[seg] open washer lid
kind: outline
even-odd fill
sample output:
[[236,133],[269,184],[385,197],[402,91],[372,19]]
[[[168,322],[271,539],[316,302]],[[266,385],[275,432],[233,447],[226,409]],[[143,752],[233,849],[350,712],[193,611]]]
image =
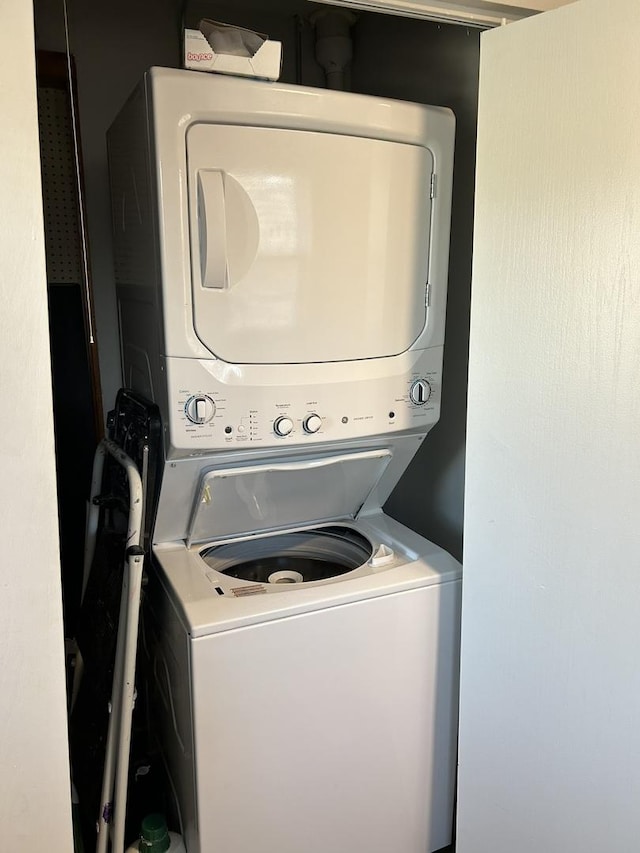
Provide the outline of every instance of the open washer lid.
[[290,461],[266,462],[258,465],[210,470],[202,474],[188,532],[187,543],[210,541],[289,527],[355,517],[384,472],[393,455],[390,449],[376,450]]

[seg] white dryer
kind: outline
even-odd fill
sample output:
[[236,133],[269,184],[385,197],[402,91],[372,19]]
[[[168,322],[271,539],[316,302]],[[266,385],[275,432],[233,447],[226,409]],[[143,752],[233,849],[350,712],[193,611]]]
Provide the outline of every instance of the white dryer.
[[439,415],[446,292],[454,123],[448,110],[367,97],[188,72],[152,69],[124,108],[109,134],[117,277],[125,382],[158,403],[163,417],[165,460],[153,537],[154,574],[149,589],[145,634],[162,709],[157,721],[189,853],[427,853],[449,844],[452,826],[457,709],[460,567],[447,553],[384,515],[381,507]]

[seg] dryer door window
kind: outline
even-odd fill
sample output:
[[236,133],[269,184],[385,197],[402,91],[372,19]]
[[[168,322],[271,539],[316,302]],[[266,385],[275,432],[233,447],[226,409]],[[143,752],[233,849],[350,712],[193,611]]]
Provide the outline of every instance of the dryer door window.
[[196,124],[187,134],[190,233],[194,328],[198,337],[215,356],[232,363],[300,363],[377,358],[407,351],[423,331],[427,318],[425,291],[429,266],[431,152],[419,146],[333,134],[282,129]]

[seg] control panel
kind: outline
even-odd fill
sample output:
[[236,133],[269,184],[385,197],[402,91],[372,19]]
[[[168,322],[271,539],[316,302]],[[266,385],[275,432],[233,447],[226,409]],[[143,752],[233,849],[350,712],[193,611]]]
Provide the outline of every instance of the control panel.
[[[364,375],[351,380],[315,382],[285,382],[286,372],[298,369],[302,379],[323,373],[324,365],[310,365],[305,373],[303,365],[287,365],[269,368],[271,376],[260,366],[233,366],[232,381],[223,381],[226,377],[220,363],[186,359],[166,359],[170,396],[169,426],[171,448],[187,455],[252,446],[301,445],[412,430],[427,431],[439,418],[442,347],[435,347],[412,355],[409,371],[397,375],[367,376],[363,366],[358,367]],[[265,377],[281,379],[281,384],[260,380]]]

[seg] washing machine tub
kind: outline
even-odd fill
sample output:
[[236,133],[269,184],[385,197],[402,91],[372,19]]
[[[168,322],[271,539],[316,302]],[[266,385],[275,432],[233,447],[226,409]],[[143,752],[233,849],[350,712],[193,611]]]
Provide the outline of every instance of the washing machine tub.
[[201,551],[201,558],[213,569],[225,575],[245,581],[266,584],[308,583],[337,577],[359,568],[370,560],[373,554],[373,547],[369,539],[351,527],[335,525],[325,527],[289,532],[267,537],[258,537],[211,547]]

